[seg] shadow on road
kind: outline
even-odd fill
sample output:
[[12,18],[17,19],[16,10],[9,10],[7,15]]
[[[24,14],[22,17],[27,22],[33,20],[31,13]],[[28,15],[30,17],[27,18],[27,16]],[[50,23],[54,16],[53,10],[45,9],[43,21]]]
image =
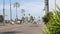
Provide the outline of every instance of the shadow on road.
[[1,34],[11,34],[22,33],[21,31],[11,31],[9,32],[4,32],[0,33]]

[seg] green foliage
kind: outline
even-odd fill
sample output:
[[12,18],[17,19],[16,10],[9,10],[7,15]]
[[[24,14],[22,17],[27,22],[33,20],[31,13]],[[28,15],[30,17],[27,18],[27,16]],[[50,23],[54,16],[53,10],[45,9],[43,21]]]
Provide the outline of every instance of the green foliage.
[[17,2],[15,2],[14,5],[15,8],[20,7],[20,4]]
[[[58,10],[56,12],[55,10],[55,15],[49,17],[49,20],[47,24],[46,25],[47,29],[46,27],[44,31],[45,33],[46,34],[60,34],[60,10],[59,6],[57,6]],[[48,32],[47,33],[47,31],[48,31]]]
[[34,20],[33,16],[30,16],[30,21],[33,22]]
[[4,19],[2,15],[0,15],[0,22],[3,22]]
[[45,23],[45,24],[49,22],[51,16],[52,18],[53,14],[52,12],[48,12],[43,18],[43,20]]
[[25,19],[25,17],[22,17],[23,22]]

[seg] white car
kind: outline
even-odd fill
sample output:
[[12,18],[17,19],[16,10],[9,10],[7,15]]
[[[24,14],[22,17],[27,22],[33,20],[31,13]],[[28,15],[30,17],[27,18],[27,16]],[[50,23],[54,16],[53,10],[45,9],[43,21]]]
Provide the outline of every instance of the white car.
[[15,24],[12,20],[11,24]]
[[20,21],[17,21],[18,24],[20,24]]

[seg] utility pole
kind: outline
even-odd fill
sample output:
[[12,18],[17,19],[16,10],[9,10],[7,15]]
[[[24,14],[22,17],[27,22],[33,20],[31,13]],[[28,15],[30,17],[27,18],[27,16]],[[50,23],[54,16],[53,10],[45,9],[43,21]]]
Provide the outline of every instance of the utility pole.
[[3,21],[5,25],[5,0],[3,0],[3,15],[4,21]]
[[45,9],[44,7],[45,14],[47,14],[49,10],[49,0],[45,0]]
[[10,23],[12,20],[12,16],[11,5],[11,0],[10,1]]

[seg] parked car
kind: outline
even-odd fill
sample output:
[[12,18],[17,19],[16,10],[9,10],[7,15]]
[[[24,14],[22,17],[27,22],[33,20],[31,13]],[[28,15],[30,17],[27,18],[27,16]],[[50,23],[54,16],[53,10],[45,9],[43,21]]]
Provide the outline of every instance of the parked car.
[[17,24],[20,24],[20,21],[17,21]]
[[16,23],[14,21],[10,21],[12,22],[10,23],[14,25]]

